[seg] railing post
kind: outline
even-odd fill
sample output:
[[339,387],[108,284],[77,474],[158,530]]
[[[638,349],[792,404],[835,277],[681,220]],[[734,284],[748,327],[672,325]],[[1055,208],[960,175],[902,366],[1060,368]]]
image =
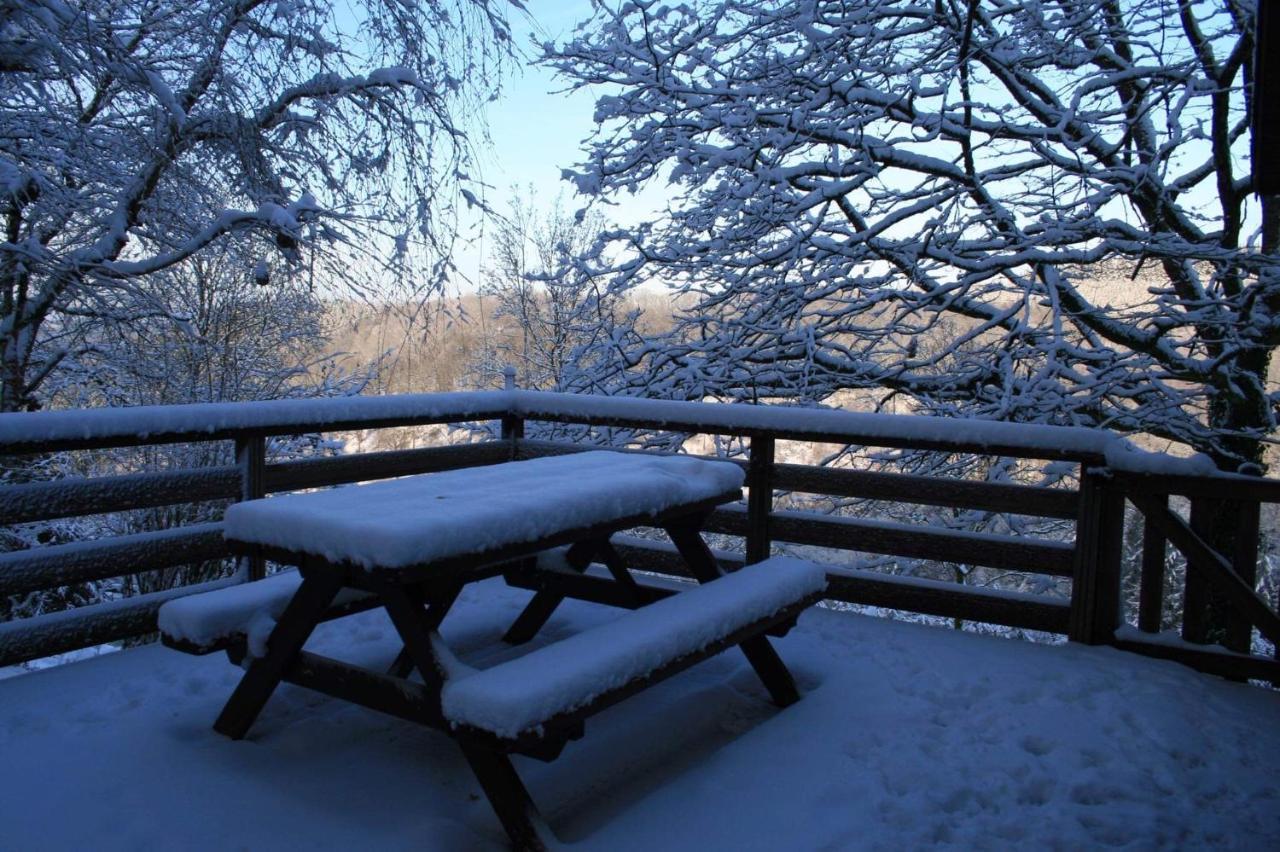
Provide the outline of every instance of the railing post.
[[[1163,624],[1164,585],[1166,572],[1166,541],[1164,535],[1150,519],[1144,519],[1142,556],[1140,582],[1138,624],[1139,629],[1148,633],[1159,633]],[[1162,502],[1167,506],[1169,495],[1161,495]]]
[[[1190,527],[1207,543],[1225,559],[1229,560],[1235,573],[1252,588],[1255,584],[1260,520],[1258,503],[1216,500],[1196,497],[1191,500]],[[1208,568],[1199,569],[1188,555],[1184,596],[1183,637],[1186,641],[1202,644],[1219,643],[1232,650],[1244,653],[1249,652],[1252,636],[1252,625],[1222,595],[1213,589],[1205,575]]]
[[[1256,589],[1257,575],[1257,559],[1260,536],[1260,502],[1250,501],[1233,504],[1235,508],[1235,534],[1233,552],[1231,556],[1234,570],[1250,587]],[[1241,653],[1250,653],[1252,644],[1253,626],[1243,614],[1231,608],[1226,628],[1225,646],[1231,650]]]
[[[235,442],[236,463],[240,472],[240,501],[257,499],[265,496],[265,439],[262,435],[238,437]],[[259,553],[240,558],[238,567],[243,575],[249,580],[257,580],[265,577],[265,561]]]
[[1077,523],[1069,624],[1069,640],[1091,645],[1110,644],[1121,621],[1121,566],[1123,546],[1124,496],[1110,481],[1106,471],[1090,470],[1082,463],[1080,494],[1080,507]]
[[[500,436],[504,440],[510,442],[510,453],[513,460],[518,457],[518,440],[524,437],[524,421],[522,417],[509,413],[502,416]],[[503,368],[504,384],[504,390],[512,391],[517,388],[516,382],[517,372],[513,365],[509,364]]]
[[746,483],[749,490],[748,499],[748,528],[746,540],[746,564],[761,562],[769,557],[771,548],[770,517],[773,507],[773,484],[775,441],[772,436],[752,435],[750,441],[750,452]]

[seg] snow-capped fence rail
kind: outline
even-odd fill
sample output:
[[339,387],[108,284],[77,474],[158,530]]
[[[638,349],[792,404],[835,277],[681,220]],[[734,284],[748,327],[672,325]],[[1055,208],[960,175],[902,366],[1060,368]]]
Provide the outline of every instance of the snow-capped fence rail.
[[[1234,677],[1280,680],[1280,662],[1248,652],[1254,626],[1273,643],[1280,634],[1280,619],[1254,589],[1260,503],[1280,502],[1280,481],[1210,473],[1197,463],[1138,452],[1117,436],[1097,430],[762,406],[623,399],[510,391],[50,412],[0,416],[0,457],[171,443],[233,441],[237,465],[10,485],[0,488],[0,519],[11,524],[212,500],[239,500],[274,493],[580,451],[585,445],[524,439],[526,421],[729,436],[745,439],[748,502],[715,512],[706,529],[743,539],[742,551],[730,561],[758,562],[770,555],[775,542],[1018,571],[1071,580],[1070,598],[1009,592],[832,567],[828,595],[838,601],[1063,634],[1076,641],[1112,645]],[[16,595],[227,557],[217,523],[0,554],[0,595]],[[1079,490],[781,463],[774,458],[777,441],[938,450],[951,453],[1065,462],[1076,465]],[[193,586],[0,624],[0,666],[151,632],[159,604]],[[777,509],[775,495],[790,492],[1074,521],[1074,541],[974,532]],[[274,436],[480,421],[499,421],[501,438],[481,443],[275,462],[266,459],[266,441]],[[1126,499],[1142,512],[1144,537],[1135,628],[1127,628],[1121,610],[1122,541]],[[1181,640],[1160,633],[1168,543],[1189,556]],[[660,573],[678,573],[681,565],[669,548],[651,541],[625,539],[617,548],[638,566]],[[1225,635],[1210,634],[1208,613],[1225,601],[1230,617]],[[565,578],[566,592],[592,597],[592,577]],[[1226,523],[1234,546],[1226,557],[1208,544]],[[1167,509],[1171,494],[1190,499],[1190,522]],[[249,561],[240,576],[261,576],[262,564]],[[1234,651],[1205,642],[1218,639]]]

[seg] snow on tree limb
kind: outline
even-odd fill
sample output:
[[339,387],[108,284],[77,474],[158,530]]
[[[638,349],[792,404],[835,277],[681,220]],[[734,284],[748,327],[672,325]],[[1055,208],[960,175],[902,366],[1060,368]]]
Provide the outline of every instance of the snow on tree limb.
[[[0,411],[37,406],[42,382],[69,357],[55,342],[77,318],[101,309],[120,286],[145,287],[147,279],[230,239],[247,251],[246,273],[265,257],[279,256],[278,268],[328,274],[367,294],[393,279],[401,297],[442,287],[472,151],[468,124],[477,104],[491,95],[511,48],[502,0],[451,0],[441,3],[367,1],[336,14],[331,4],[310,0],[199,0],[187,3],[20,0],[5,7],[0,34],[0,221]],[[253,251],[245,235],[258,235]]]
[[1275,429],[1276,392],[1266,379],[1272,351],[1280,340],[1279,248],[1264,240],[1247,170],[1252,4],[1227,0],[1071,0],[1055,3],[864,0],[830,3],[717,0],[671,6],[642,0],[599,12],[567,42],[545,46],[545,59],[576,87],[598,87],[598,129],[569,178],[589,195],[631,191],[656,180],[669,180],[675,197],[667,217],[615,238],[630,254],[614,269],[619,290],[649,282],[674,286],[697,300],[672,335],[633,347],[632,368],[606,377],[620,392],[696,397],[825,399],[838,390],[860,388],[907,396],[927,412],[1149,432],[1205,451],[1226,469],[1256,461]]

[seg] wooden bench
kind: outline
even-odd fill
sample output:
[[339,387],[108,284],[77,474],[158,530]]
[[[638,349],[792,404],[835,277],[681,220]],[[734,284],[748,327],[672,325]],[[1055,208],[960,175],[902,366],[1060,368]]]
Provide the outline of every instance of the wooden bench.
[[[158,613],[158,625],[162,643],[173,649],[197,656],[244,646],[248,656],[263,656],[271,630],[302,583],[302,578],[296,570],[288,570],[257,581],[187,596],[166,602]],[[375,594],[347,589],[340,593],[320,618],[323,622],[379,607],[380,603]]]
[[[510,762],[512,752],[550,761],[583,732],[585,718],[729,647],[739,646],[775,702],[784,706],[798,699],[793,680],[764,633],[787,626],[826,589],[823,571],[799,560],[775,559],[726,575],[698,532],[713,507],[741,497],[742,471],[733,464],[596,452],[532,460],[235,504],[226,514],[226,532],[232,549],[299,566],[299,572],[168,602],[159,617],[166,645],[197,654],[225,647],[234,662],[247,662],[245,674],[215,723],[215,731],[242,738],[282,680],[446,731],[457,741],[505,829],[517,848],[542,849],[554,840]],[[458,665],[435,631],[465,583],[502,574],[549,576],[535,567],[536,555],[564,544],[570,573],[580,573],[594,560],[605,564],[616,588],[613,597],[632,610],[614,622],[479,673]],[[302,650],[319,622],[374,606],[385,607],[404,647],[390,673],[377,672]],[[610,542],[612,534],[641,524],[665,530],[699,586],[656,600],[636,596],[638,587]],[[510,642],[534,636],[566,594],[541,587],[507,634]]]
[[[565,728],[726,649],[748,641],[821,599],[826,587],[825,571],[810,562],[777,556],[630,612],[615,620],[479,672],[451,679],[442,690],[443,716],[459,730],[513,742],[529,738],[545,739]],[[785,687],[772,697],[782,707],[795,700],[795,693]]]

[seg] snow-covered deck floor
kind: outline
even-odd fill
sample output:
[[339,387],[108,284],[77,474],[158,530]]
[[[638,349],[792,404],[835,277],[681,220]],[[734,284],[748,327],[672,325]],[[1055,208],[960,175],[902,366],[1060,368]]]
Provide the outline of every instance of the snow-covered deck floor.
[[[570,849],[799,850],[881,848],[1280,848],[1280,694],[1204,677],[1177,666],[1101,649],[1039,646],[815,609],[779,647],[807,695],[785,712],[773,708],[739,654],[722,655],[589,721],[586,737],[549,765],[516,758],[527,785]],[[503,849],[502,831],[453,744],[441,734],[288,686],[282,687],[245,742],[228,742],[209,727],[238,674],[221,654],[195,659],[154,645],[0,682],[0,849]],[[527,597],[492,581],[468,589],[444,626],[446,636],[469,662],[483,664],[504,655],[468,653],[495,642]],[[311,644],[323,652],[382,665],[398,650],[390,627],[379,612],[324,625]],[[562,607],[543,634],[556,637],[615,616],[615,611],[573,603]]]

